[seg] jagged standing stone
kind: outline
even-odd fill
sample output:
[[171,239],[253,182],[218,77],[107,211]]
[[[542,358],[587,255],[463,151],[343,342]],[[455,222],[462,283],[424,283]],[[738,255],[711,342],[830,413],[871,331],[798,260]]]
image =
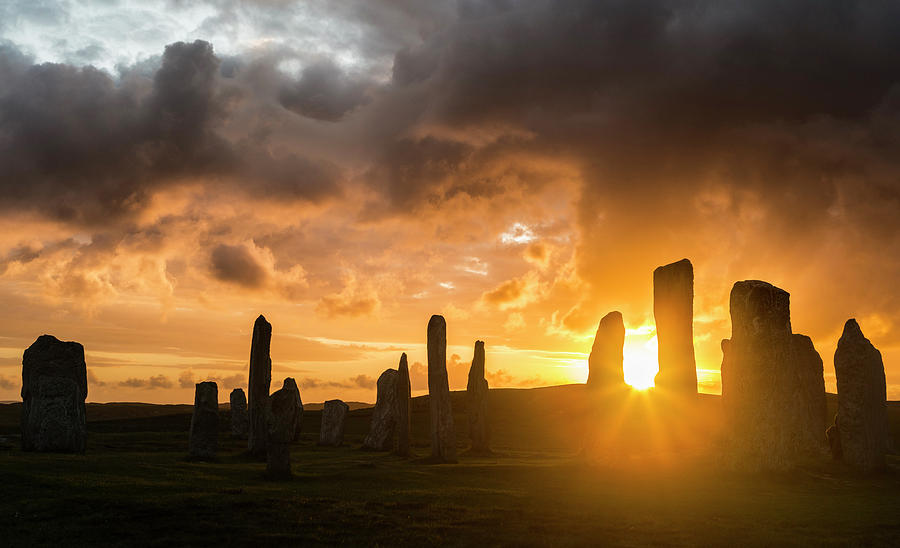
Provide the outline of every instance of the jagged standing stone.
[[329,400],[324,403],[322,414],[320,432],[320,436],[318,444],[324,446],[340,446],[343,442],[345,423],[349,407],[346,403],[340,400]]
[[616,310],[605,315],[599,323],[589,358],[589,373],[587,381],[587,385],[593,388],[620,386],[624,384],[623,356],[625,329],[622,314]]
[[25,451],[84,453],[86,444],[86,426],[85,401],[87,394],[87,377],[83,346],[76,342],[63,342],[50,335],[42,335],[23,353],[22,374],[23,383],[21,393],[23,401],[21,418],[22,446]]
[[380,376],[377,382],[377,394],[369,431],[363,442],[363,449],[378,451],[389,451],[393,450],[394,437],[397,427],[398,418],[397,385],[399,374],[397,370],[387,369]]
[[191,420],[189,438],[189,454],[191,458],[210,459],[215,457],[218,447],[218,391],[216,382],[207,381],[195,384],[195,398],[193,412]]
[[261,314],[255,321],[252,338],[249,371],[248,397],[249,419],[248,447],[250,454],[258,458],[264,457],[266,453],[266,411],[271,381],[271,368],[270,347],[272,327]]
[[889,435],[886,402],[886,383],[882,355],[863,334],[858,324],[853,318],[846,322],[834,356],[834,364],[837,382],[838,400],[838,410],[835,418],[836,438],[832,444],[837,446],[843,461],[862,471],[872,471],[884,468]]
[[471,442],[471,451],[475,453],[490,453],[489,439],[490,435],[488,419],[488,399],[489,389],[488,382],[485,378],[485,350],[483,341],[475,341],[474,355],[468,376],[467,389],[467,411]]
[[697,378],[693,339],[693,270],[691,262],[687,258],[677,262],[659,267],[653,271],[653,306],[657,334],[659,371],[655,379],[656,390],[663,390],[672,395],[697,395]]
[[247,438],[249,427],[249,421],[246,396],[242,388],[234,388],[230,394],[231,424],[231,430],[233,438],[245,439]]
[[433,315],[429,321],[427,331],[428,386],[429,392],[431,436],[432,459],[439,462],[455,463],[457,459],[456,452],[456,437],[452,412],[446,363],[446,321],[441,315]]
[[289,377],[284,380],[284,387],[294,392],[296,395],[298,407],[298,412],[295,421],[297,428],[294,436],[293,441],[299,441],[302,425],[303,405],[298,386],[294,378]]
[[397,454],[401,456],[410,456],[410,434],[411,430],[410,419],[411,387],[408,365],[407,356],[404,352],[401,356],[398,368],[398,377],[396,385],[396,389],[397,393],[396,397],[398,414],[397,417]]
[[266,410],[266,428],[267,438],[266,442],[267,458],[266,476],[270,479],[282,480],[291,478],[290,445],[294,438],[297,428],[296,422],[298,415],[299,400],[294,389],[286,381],[283,387],[270,396]]

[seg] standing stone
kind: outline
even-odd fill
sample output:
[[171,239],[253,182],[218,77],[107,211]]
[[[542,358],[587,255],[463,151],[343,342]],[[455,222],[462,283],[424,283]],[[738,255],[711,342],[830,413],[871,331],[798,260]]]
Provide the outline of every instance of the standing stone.
[[234,388],[230,394],[231,422],[231,430],[233,438],[245,439],[247,438],[249,426],[249,421],[246,396],[242,388]]
[[393,450],[394,436],[397,429],[398,416],[397,387],[399,375],[398,371],[393,369],[387,369],[380,376],[377,382],[377,392],[376,401],[370,425],[370,430],[363,443],[363,449],[378,451],[389,451]]
[[195,384],[195,398],[189,436],[189,454],[191,458],[206,459],[215,458],[218,447],[218,396],[217,383],[210,381]]
[[299,441],[302,425],[303,405],[298,386],[294,378],[289,377],[284,380],[284,387],[295,393],[297,400],[298,412],[295,418],[295,423],[297,428],[294,437],[292,441]]
[[884,468],[889,434],[887,417],[885,373],[881,354],[863,334],[858,324],[853,318],[846,322],[834,356],[834,363],[838,395],[838,409],[835,421],[837,439],[831,443],[837,445],[843,461],[863,471],[872,471]]
[[270,347],[272,327],[261,314],[255,321],[252,338],[249,371],[248,399],[249,419],[248,447],[250,454],[258,458],[264,457],[266,453],[266,409],[271,381],[271,368]]
[[87,394],[87,377],[83,346],[76,342],[63,342],[50,335],[42,335],[23,353],[22,384],[21,394],[23,401],[21,421],[23,451],[84,453],[86,442],[86,426],[85,401]]
[[813,454],[827,454],[827,441],[826,437],[827,419],[827,404],[824,377],[823,361],[816,350],[810,337],[800,334],[792,334],[794,359],[799,377],[798,393],[794,396],[800,401],[801,416],[800,432],[805,438],[801,440],[804,445],[803,451]]
[[296,421],[299,414],[298,410],[299,400],[294,388],[286,380],[283,387],[270,396],[266,408],[266,443],[267,463],[266,476],[270,479],[283,480],[292,477],[290,459],[290,444],[293,440],[297,429]]
[[625,330],[622,314],[616,310],[605,315],[599,323],[589,358],[589,373],[587,381],[587,385],[593,388],[620,386],[624,384],[623,354]]
[[452,412],[446,363],[446,321],[441,315],[433,315],[430,320],[427,329],[428,387],[429,391],[431,437],[432,459],[441,462],[455,463],[457,459],[456,454],[456,437]]
[[659,371],[655,380],[655,387],[672,395],[695,395],[697,391],[697,378],[693,340],[693,270],[691,262],[686,258],[677,262],[659,267],[653,271],[653,303],[658,343],[658,353]]
[[483,341],[475,341],[474,355],[468,376],[467,389],[467,410],[471,443],[471,451],[475,453],[490,453],[489,439],[490,435],[488,419],[488,399],[489,389],[488,382],[485,378],[485,350]]
[[349,407],[346,403],[340,400],[329,400],[324,403],[322,414],[320,432],[320,436],[318,444],[324,446],[340,446],[343,442],[345,423]]
[[815,364],[815,351],[805,337],[795,337],[791,331],[788,293],[766,282],[751,280],[735,283],[730,295],[730,311],[732,323],[732,338],[721,343],[724,353],[722,367],[722,398],[729,422],[733,450],[741,465],[752,468],[785,469],[795,465],[799,457],[806,455],[820,455],[824,448],[824,428],[814,423],[813,416],[820,404],[819,391],[824,399],[824,379]]
[[406,354],[402,352],[398,368],[398,379],[396,385],[397,397],[396,395],[398,413],[397,418],[397,454],[401,456],[410,456],[410,433],[411,429],[410,420],[411,388],[407,358]]

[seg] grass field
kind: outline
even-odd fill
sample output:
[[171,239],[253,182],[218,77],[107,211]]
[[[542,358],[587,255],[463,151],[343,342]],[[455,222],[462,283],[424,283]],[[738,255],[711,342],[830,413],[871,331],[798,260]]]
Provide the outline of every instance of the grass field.
[[[359,450],[372,410],[353,410],[348,421],[346,447],[317,448],[319,411],[305,412],[302,439],[291,448],[295,480],[277,484],[262,479],[264,464],[243,457],[244,442],[228,438],[228,410],[221,411],[220,459],[209,464],[185,460],[190,406],[89,405],[89,441],[86,455],[24,454],[17,447],[18,404],[0,406],[0,434],[8,441],[0,451],[0,546],[67,545],[154,545],[158,546],[328,544],[363,545],[671,545],[900,545],[900,460],[892,455],[888,473],[864,477],[827,460],[787,474],[752,474],[723,470],[716,462],[713,437],[695,431],[694,443],[662,444],[649,429],[634,426],[648,422],[645,408],[623,420],[588,414],[582,385],[538,389],[490,391],[495,455],[483,458],[461,454],[459,465],[437,465]],[[586,421],[605,420],[644,442],[610,446],[596,453],[582,453],[579,432]],[[428,455],[426,399],[417,397],[412,406],[416,456]],[[461,451],[465,436],[464,399],[453,394]],[[717,416],[718,397],[703,398],[699,415]],[[897,431],[900,408],[891,406],[892,427]]]

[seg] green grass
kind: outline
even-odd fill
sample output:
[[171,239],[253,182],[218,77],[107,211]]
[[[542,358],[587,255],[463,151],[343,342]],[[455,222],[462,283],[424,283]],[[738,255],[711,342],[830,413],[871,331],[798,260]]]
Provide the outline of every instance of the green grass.
[[[317,448],[318,412],[305,413],[303,438],[291,448],[295,480],[279,484],[263,479],[264,464],[246,460],[243,443],[222,434],[219,460],[209,463],[187,462],[186,413],[142,417],[134,408],[122,409],[126,419],[111,419],[116,414],[107,408],[102,420],[91,420],[88,452],[84,455],[24,454],[16,448],[0,450],[0,546],[71,545],[241,546],[318,544],[371,545],[674,545],[898,545],[900,534],[900,461],[891,456],[891,470],[878,476],[860,476],[830,461],[785,474],[747,474],[725,471],[716,466],[715,452],[696,446],[678,451],[651,445],[580,456],[573,434],[580,425],[579,417],[564,415],[584,406],[575,389],[564,387],[532,391],[491,391],[497,454],[488,458],[462,455],[458,465],[431,465],[358,449],[372,410],[351,411],[346,448]],[[425,401],[414,401],[415,449],[421,458],[428,454]],[[0,433],[14,434],[14,405],[0,411]],[[460,440],[465,437],[461,398],[454,394]],[[709,397],[703,406],[711,415],[717,402]]]

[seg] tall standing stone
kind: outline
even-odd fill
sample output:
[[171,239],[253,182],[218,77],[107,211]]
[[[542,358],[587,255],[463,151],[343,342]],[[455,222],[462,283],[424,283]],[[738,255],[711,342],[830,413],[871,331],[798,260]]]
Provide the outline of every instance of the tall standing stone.
[[834,356],[834,363],[838,395],[838,409],[835,419],[835,432],[832,428],[832,436],[837,433],[837,452],[845,462],[863,471],[872,471],[884,468],[889,434],[886,401],[886,383],[882,355],[863,334],[854,318],[846,322]]
[[441,315],[433,315],[429,321],[427,331],[428,386],[429,392],[431,437],[432,459],[441,462],[456,462],[456,437],[452,413],[446,364],[446,321]]
[[655,380],[656,388],[673,395],[695,395],[697,391],[697,378],[693,340],[693,270],[691,262],[686,258],[677,262],[659,267],[653,271],[653,304],[657,335],[659,371]]
[[380,376],[377,382],[377,390],[376,401],[370,425],[370,430],[363,443],[363,449],[379,451],[389,451],[393,449],[394,438],[397,428],[398,417],[397,386],[399,374],[397,370],[387,369]]
[[824,433],[819,425],[813,425],[813,411],[820,403],[818,389],[824,399],[824,381],[815,365],[814,349],[802,338],[795,337],[791,331],[789,293],[766,282],[752,280],[734,283],[730,299],[732,338],[723,342],[722,396],[731,432],[732,448],[742,465],[753,468],[786,469],[796,464],[798,458],[807,455],[820,455],[824,448]]
[[299,399],[293,387],[286,381],[283,387],[269,397],[265,411],[266,423],[266,454],[267,462],[266,475],[269,479],[282,480],[292,477],[290,459],[290,443],[294,438],[297,428],[297,424]]
[[218,447],[218,396],[217,383],[210,381],[195,384],[195,396],[193,412],[191,420],[189,438],[189,454],[191,458],[210,459],[215,457]]
[[272,327],[261,314],[255,321],[252,338],[249,371],[248,397],[249,419],[248,447],[250,454],[260,458],[264,457],[266,453],[266,409],[271,381],[271,368],[270,347]]
[[42,335],[23,353],[22,384],[21,394],[23,401],[21,420],[23,450],[46,452],[84,452],[86,443],[86,426],[85,401],[87,394],[87,377],[83,346],[76,342],[63,342],[50,335]]
[[410,420],[411,386],[408,366],[407,355],[402,352],[398,368],[398,379],[396,385],[397,396],[396,394],[398,415],[397,416],[397,454],[401,456],[410,456],[410,437],[411,427]]
[[617,311],[612,311],[602,318],[599,324],[588,361],[589,369],[587,385],[593,388],[620,386],[624,383],[623,355],[625,330],[622,314]]
[[488,418],[488,399],[489,389],[488,382],[485,378],[485,350],[483,341],[476,341],[473,359],[468,376],[467,387],[467,411],[471,443],[471,451],[475,453],[490,453],[490,434]]
[[321,421],[320,432],[320,436],[318,444],[324,446],[340,446],[343,442],[346,417],[350,407],[344,402],[340,400],[329,400],[324,402]]
[[231,430],[233,438],[243,439],[247,438],[249,426],[249,421],[246,396],[242,388],[234,388],[230,394],[231,424]]
[[302,399],[300,395],[299,388],[294,378],[289,377],[284,380],[283,386],[296,394],[298,412],[295,418],[296,429],[293,441],[299,441],[301,431],[302,423],[303,408]]
[[825,387],[823,362],[810,337],[800,334],[792,334],[794,360],[799,378],[798,391],[795,396],[800,403],[800,431],[804,438],[800,441],[804,444],[803,451],[810,453],[827,454],[826,430],[827,426],[827,404]]

